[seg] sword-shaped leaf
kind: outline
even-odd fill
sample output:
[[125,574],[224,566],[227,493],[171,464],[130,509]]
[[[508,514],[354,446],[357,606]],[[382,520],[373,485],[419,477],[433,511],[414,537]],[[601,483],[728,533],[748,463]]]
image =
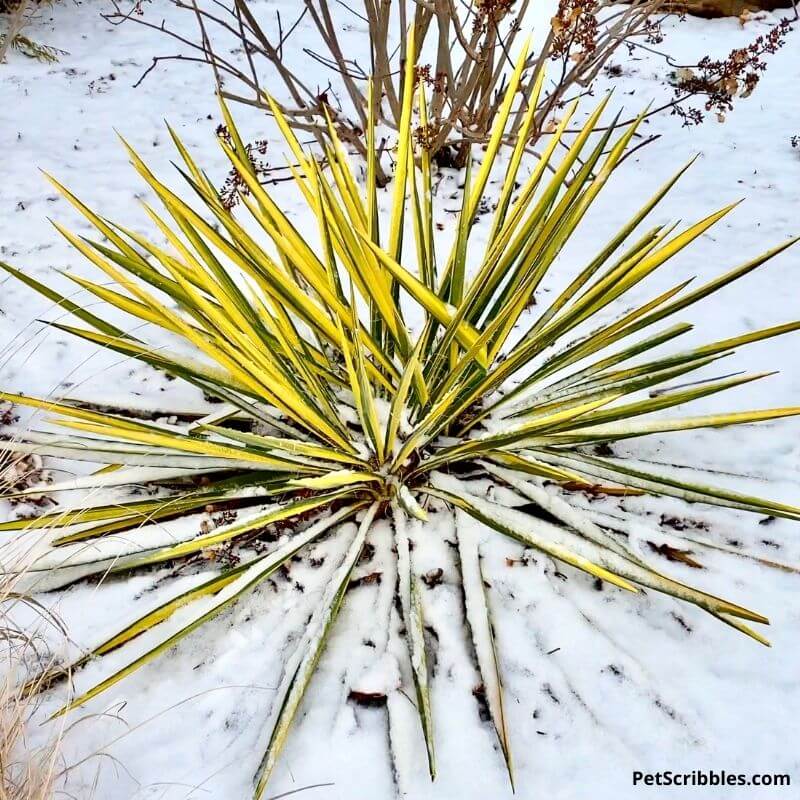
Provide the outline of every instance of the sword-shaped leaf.
[[500,672],[495,637],[479,553],[477,535],[464,523],[457,526],[459,558],[465,604],[466,617],[471,633],[487,706],[504,756],[511,786],[514,791],[514,773],[503,696],[503,687]]
[[232,575],[223,575],[176,597],[132,623],[117,634],[100,645],[74,666],[82,664],[89,658],[109,652],[165,620],[182,606],[208,595],[214,595],[206,607],[197,609],[191,616],[189,622],[112,675],[72,700],[53,716],[58,716],[85,703],[167,651],[185,636],[215,617],[243,595],[263,581],[301,549],[318,537],[331,527],[354,513],[358,506],[352,506],[341,510],[313,526],[303,533],[291,538],[289,542],[270,555],[261,557],[234,571]]
[[368,509],[342,561],[332,578],[294,654],[284,668],[284,674],[277,693],[270,728],[269,740],[255,776],[254,800],[258,800],[262,797],[278,756],[286,741],[290,727],[321,656],[342,605],[353,570],[359,558],[378,507],[374,503]]

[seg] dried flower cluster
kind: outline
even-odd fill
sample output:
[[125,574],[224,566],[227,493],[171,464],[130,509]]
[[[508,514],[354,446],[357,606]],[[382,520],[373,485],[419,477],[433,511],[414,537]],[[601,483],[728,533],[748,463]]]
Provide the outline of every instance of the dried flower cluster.
[[[657,45],[663,43],[665,37],[662,26],[663,18],[651,18],[645,22],[643,28],[644,42],[649,45]],[[679,13],[678,17],[681,21],[685,15]]]
[[430,64],[426,64],[422,65],[417,65],[414,69],[414,85],[417,86],[422,82],[429,86],[433,84],[432,69]]
[[421,82],[432,89],[435,94],[441,94],[445,93],[447,86],[447,74],[444,70],[434,73],[430,64],[416,66],[414,70],[414,85],[418,86]]
[[[229,210],[236,206],[240,195],[246,196],[250,194],[250,190],[246,183],[235,169],[231,169],[219,193],[220,199],[225,208]],[[265,156],[268,146],[267,140],[262,139],[244,145],[244,153],[247,160],[253,167],[257,175],[264,176],[271,168],[268,162],[258,156]],[[216,130],[216,135],[236,152],[236,144],[226,126],[221,124]]]
[[516,0],[478,0],[476,11],[473,21],[473,33],[481,33],[497,26],[512,10]]
[[560,0],[556,14],[551,21],[551,26],[555,35],[551,51],[551,59],[569,58],[574,61],[581,61],[593,54],[597,48],[598,25],[597,15],[598,7],[598,0]]
[[[683,69],[675,89],[676,98],[692,95],[706,97],[704,108],[706,112],[715,112],[720,121],[724,121],[726,113],[732,110],[734,97],[748,97],[755,88],[768,65],[763,57],[775,54],[785,43],[787,34],[792,31],[790,19],[783,19],[765,35],[759,35],[749,46],[732,50],[725,59],[715,60],[707,56],[698,63],[695,70]],[[681,117],[685,126],[702,123],[704,115],[700,109],[690,106],[685,107],[675,104],[672,113]]]
[[438,129],[431,124],[417,126],[414,131],[414,139],[416,144],[423,149],[429,152],[433,149],[438,133]]
[[14,407],[10,404],[5,403],[0,405],[0,427],[10,426],[14,422],[16,421],[16,417],[14,413]]

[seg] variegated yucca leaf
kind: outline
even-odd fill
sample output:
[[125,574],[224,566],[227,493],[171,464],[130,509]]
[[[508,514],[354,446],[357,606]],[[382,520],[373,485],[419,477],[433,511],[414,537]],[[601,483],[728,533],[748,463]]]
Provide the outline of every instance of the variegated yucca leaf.
[[[48,684],[149,631],[153,646],[69,704],[77,706],[122,679],[261,584],[288,559],[323,535],[352,537],[284,674],[265,735],[266,748],[255,780],[255,798],[261,797],[331,632],[375,520],[393,521],[400,602],[411,678],[432,778],[435,774],[435,737],[445,724],[433,718],[435,684],[426,665],[425,604],[408,531],[437,530],[430,513],[454,513],[466,614],[487,705],[512,782],[511,729],[503,701],[503,635],[492,622],[492,591],[484,584],[480,535],[490,531],[632,594],[646,588],[687,601],[758,641],[767,642],[750,624],[767,624],[765,616],[672,578],[612,525],[570,502],[573,490],[663,496],[800,520],[800,508],[654,471],[597,451],[594,446],[653,434],[771,421],[800,413],[795,407],[671,417],[662,412],[764,378],[763,374],[686,381],[686,376],[732,354],[739,347],[800,329],[796,321],[665,354],[660,348],[689,332],[691,324],[666,320],[764,264],[794,243],[789,240],[692,290],[686,280],[631,307],[629,293],[728,214],[730,205],[691,225],[638,228],[686,170],[684,166],[617,231],[608,231],[608,244],[554,296],[537,292],[600,191],[613,174],[642,119],[623,127],[603,121],[609,98],[602,100],[575,135],[576,103],[568,106],[538,160],[528,160],[524,145],[537,120],[531,110],[508,159],[499,154],[525,57],[522,52],[481,162],[466,169],[461,209],[449,253],[437,246],[431,160],[414,128],[426,124],[424,90],[408,60],[390,217],[380,225],[374,123],[368,132],[371,160],[365,177],[354,171],[333,126],[324,168],[300,144],[275,104],[273,110],[290,155],[291,172],[314,227],[302,230],[261,183],[227,107],[221,109],[230,135],[220,145],[241,179],[244,221],[224,206],[203,170],[172,132],[193,202],[167,188],[127,144],[132,163],[162,207],[145,207],[156,229],[152,240],[102,217],[54,180],[55,185],[97,232],[93,239],[58,229],[101,273],[95,280],[66,273],[82,289],[132,322],[121,328],[13,266],[1,267],[76,318],[54,327],[184,380],[221,403],[208,417],[151,417],[71,399],[37,399],[2,391],[0,399],[36,409],[50,425],[18,431],[1,445],[8,455],[36,454],[94,463],[90,477],[16,491],[15,497],[92,490],[84,504],[0,524],[5,535],[46,535],[47,547],[26,577],[37,590],[53,589],[92,576],[235,550],[239,564],[147,610],[75,662],[45,677]],[[540,515],[507,508],[486,495],[475,479],[492,480]],[[148,486],[146,498],[104,503],[104,489]],[[227,512],[223,522],[197,530],[207,508]],[[284,537],[270,550],[264,533],[278,525]],[[615,318],[605,312],[619,299],[627,305]],[[489,214],[478,238],[473,231],[479,216]],[[422,325],[409,329],[410,312]]]

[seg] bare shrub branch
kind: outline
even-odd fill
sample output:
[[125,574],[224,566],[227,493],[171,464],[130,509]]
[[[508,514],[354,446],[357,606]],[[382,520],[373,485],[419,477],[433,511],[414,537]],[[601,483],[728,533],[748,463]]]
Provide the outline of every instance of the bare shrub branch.
[[[473,145],[485,143],[501,104],[507,79],[514,65],[510,56],[531,0],[302,0],[294,18],[285,21],[278,11],[268,26],[257,17],[248,0],[169,0],[176,9],[195,15],[200,35],[193,40],[162,20],[158,24],[145,16],[141,0],[134,4],[134,12],[123,10],[120,0],[112,0],[115,10],[106,18],[115,23],[131,20],[156,30],[177,42],[184,49],[180,54],[154,57],[143,78],[163,61],[205,62],[212,67],[219,92],[227,99],[270,111],[265,86],[281,85],[284,91],[269,91],[293,129],[311,136],[323,149],[328,138],[328,117],[342,141],[365,159],[370,77],[379,102],[374,103],[375,122],[396,131],[400,122],[403,73],[407,43],[405,31],[414,26],[416,81],[426,84],[428,103],[428,123],[415,136],[440,166],[463,168]],[[629,55],[640,49],[661,56],[669,67],[676,67],[669,54],[658,49],[664,38],[662,23],[670,16],[682,17],[682,6],[670,0],[639,0],[623,5],[613,0],[560,0],[544,43],[526,62],[518,102],[503,141],[515,142],[539,73],[548,70],[528,145],[533,151],[539,138],[550,131],[553,116],[571,100],[592,93],[595,79],[612,65],[617,50]],[[690,104],[699,96],[707,109],[723,113],[737,96],[745,96],[756,84],[753,75],[765,68],[761,56],[779,48],[790,28],[785,20],[765,37],[759,37],[736,63],[705,58],[679,71],[673,98],[650,110],[650,115],[670,111],[689,125],[701,121],[704,115]],[[323,86],[310,83],[287,58],[287,46],[302,24],[310,22],[321,43],[317,49],[303,47],[305,56],[330,70],[332,80]],[[361,64],[341,41],[342,17],[333,15],[333,7],[344,9],[369,37],[369,64]],[[385,185],[389,177],[386,165],[378,164],[378,182]],[[423,51],[435,56],[426,64]]]

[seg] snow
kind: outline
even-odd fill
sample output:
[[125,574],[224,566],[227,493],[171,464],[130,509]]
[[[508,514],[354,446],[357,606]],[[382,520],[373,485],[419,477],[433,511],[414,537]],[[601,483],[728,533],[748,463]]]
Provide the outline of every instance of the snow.
[[[599,592],[589,577],[525,550],[458,515],[479,541],[497,639],[518,798],[662,798],[668,791],[631,787],[631,771],[706,769],[785,773],[800,782],[800,700],[795,657],[800,637],[799,577],[726,552],[702,550],[703,574],[683,564],[668,563],[669,573],[769,615],[772,649],[763,648],[694,608],[649,591],[638,596],[606,586]],[[153,55],[172,52],[173,45],[134,23],[113,27],[99,16],[100,4],[67,1],[43,14],[31,37],[68,51],[57,65],[41,65],[14,54],[0,69],[0,205],[0,258],[72,295],[76,287],[54,270],[90,275],[91,270],[48,223],[48,217],[82,234],[88,229],[36,170],[48,171],[105,215],[143,233],[151,230],[138,201],[145,196],[113,132],[116,128],[176,188],[165,116],[219,184],[227,171],[212,132],[220,120],[208,70],[191,63],[164,64],[134,89]],[[418,585],[428,638],[438,778],[431,788],[398,615],[392,607],[395,563],[391,525],[381,522],[369,536],[377,551],[354,575],[383,572],[383,580],[351,589],[276,768],[269,795],[322,783],[307,796],[331,799],[389,798],[464,800],[512,796],[492,723],[480,720],[472,690],[480,681],[463,615],[452,515],[434,502],[428,524],[407,520],[415,574],[444,570],[438,586]],[[99,800],[164,800],[248,797],[282,674],[348,545],[344,537],[319,540],[305,557],[152,663],[88,704],[65,733],[66,792]],[[720,124],[714,120],[689,131],[666,115],[645,123],[660,139],[632,156],[614,176],[542,288],[552,297],[653,191],[696,152],[700,157],[652,218],[652,224],[695,220],[743,195],[748,199],[709,234],[624,299],[630,307],[693,275],[701,283],[799,232],[800,156],[788,141],[800,128],[796,89],[800,75],[798,31],[772,60],[757,90]],[[0,388],[39,395],[56,393],[167,410],[214,412],[198,393],[137,364],[36,324],[63,315],[13,279],[0,282]],[[749,429],[697,430],[620,444],[618,452],[648,462],[715,468],[714,483],[792,503],[800,490],[800,422],[789,419]],[[800,565],[798,524],[664,498],[657,503],[635,497],[598,500],[572,496],[599,522],[627,511],[635,543],[684,541],[662,518],[689,518],[711,542],[740,542],[765,559]],[[682,348],[798,318],[798,251],[794,249],[680,317],[696,325],[680,342]],[[73,656],[207,574],[171,577],[165,567],[42,596],[67,624]],[[723,369],[784,369],[782,375],[747,384],[729,396],[734,409],[798,404],[797,334],[742,349]],[[678,64],[741,47],[778,18],[768,15],[743,26],[737,19],[668,25],[668,46]],[[622,59],[613,103],[632,111],[669,94],[664,63],[642,54]],[[161,632],[85,666],[75,680],[79,692],[112,673]],[[672,792],[702,800],[796,797],[797,789],[702,788]],[[281,163],[277,130],[266,117],[236,108],[245,134],[270,140],[269,160]],[[460,176],[446,173],[438,190],[442,246],[453,239],[451,203]],[[271,190],[305,234],[316,235],[289,183]],[[361,707],[348,700],[350,690],[388,692],[386,709]],[[193,20],[158,1],[144,7],[147,16],[188,26]],[[351,24],[342,35],[354,55],[364,54],[363,26]],[[256,0],[254,7],[291,16],[296,0]],[[63,692],[46,696],[36,718],[43,720],[63,703]],[[63,462],[55,478],[70,479],[90,467]],[[540,34],[553,12],[545,5],[532,12]],[[701,399],[691,413],[708,413],[718,401]],[[475,228],[475,253],[488,230],[485,220]],[[307,71],[312,68],[299,49],[293,57]],[[302,23],[300,43],[312,40],[311,29]],[[197,610],[182,609],[175,625]]]

